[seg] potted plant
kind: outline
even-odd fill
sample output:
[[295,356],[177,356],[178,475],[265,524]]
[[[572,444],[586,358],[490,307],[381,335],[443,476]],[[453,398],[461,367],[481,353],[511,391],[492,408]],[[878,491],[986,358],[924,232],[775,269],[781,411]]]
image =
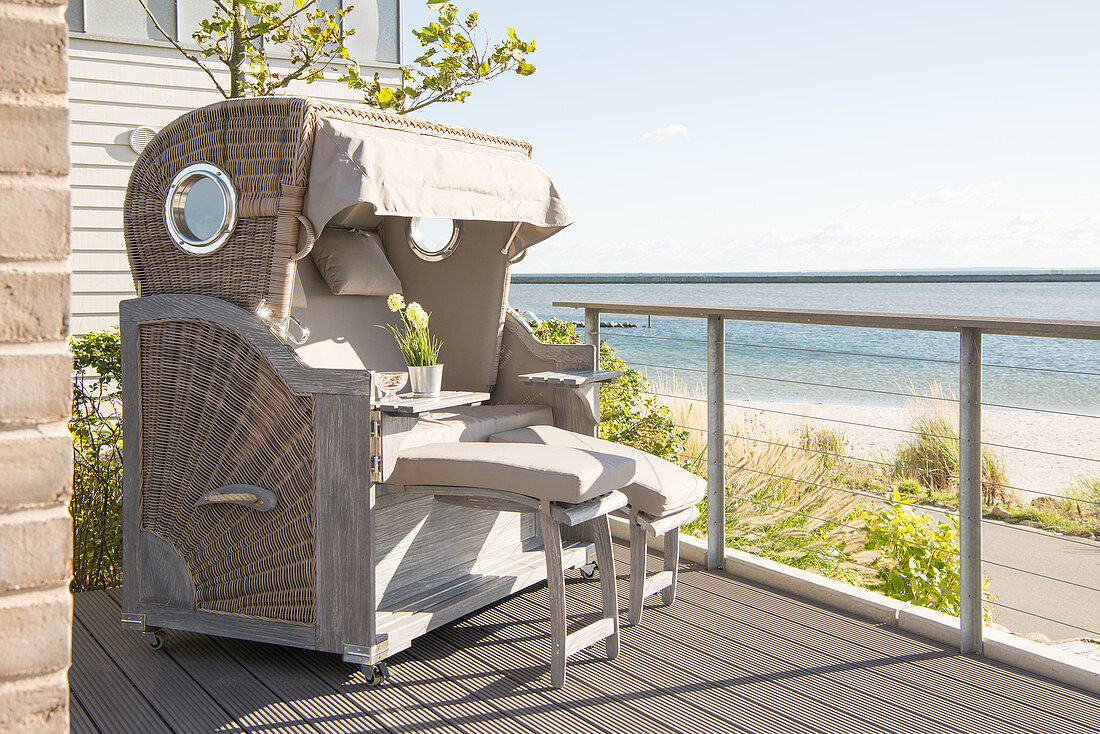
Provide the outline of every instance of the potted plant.
[[401,314],[401,326],[388,324],[383,327],[389,329],[393,335],[408,367],[411,389],[414,394],[425,396],[438,396],[441,391],[443,364],[438,364],[438,357],[442,344],[441,340],[431,335],[429,331],[430,314],[417,302],[406,304],[401,294],[391,294],[386,301],[390,311]]

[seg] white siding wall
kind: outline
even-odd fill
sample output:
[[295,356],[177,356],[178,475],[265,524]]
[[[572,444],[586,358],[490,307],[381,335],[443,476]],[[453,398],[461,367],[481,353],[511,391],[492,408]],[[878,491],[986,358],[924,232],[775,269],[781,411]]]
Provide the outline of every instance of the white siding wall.
[[[95,39],[74,32],[70,38],[72,237],[72,332],[80,334],[118,324],[118,301],[135,295],[122,237],[122,207],[125,189],[136,154],[129,148],[129,134],[136,126],[147,125],[157,130],[184,112],[220,99],[206,75],[168,46]],[[292,89],[294,93],[358,103],[362,98],[332,80]],[[394,65],[371,68],[364,65],[363,74],[381,73],[384,80],[397,82],[399,74]]]

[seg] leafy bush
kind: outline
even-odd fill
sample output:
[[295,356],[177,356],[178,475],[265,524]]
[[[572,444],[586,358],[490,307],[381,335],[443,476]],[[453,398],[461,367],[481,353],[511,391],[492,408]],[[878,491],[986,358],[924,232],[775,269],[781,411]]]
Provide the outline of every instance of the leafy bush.
[[[960,614],[960,562],[958,552],[959,525],[956,518],[949,516],[947,521],[937,521],[925,515],[910,512],[896,489],[884,506],[872,511],[865,511],[862,516],[868,532],[868,547],[881,553],[877,561],[881,591],[890,597],[956,616]],[[987,599],[995,598],[989,593],[987,580],[983,580],[983,596]],[[987,606],[982,611],[987,620],[991,620],[991,612]]]
[[74,524],[72,591],[78,591],[115,586],[121,582],[122,564],[121,524],[122,487],[121,373],[120,342],[117,328],[74,337],[70,341],[74,371],[72,413],[69,426],[73,439],[74,460],[73,491],[70,509]]
[[[623,371],[624,375],[614,382],[602,384],[600,394],[600,434],[602,438],[634,447],[670,461],[680,462],[688,432],[676,427],[668,407],[658,403],[645,376],[636,370],[629,369],[606,342],[601,342],[599,352],[599,369]],[[559,344],[580,343],[575,327],[571,322],[547,318],[536,327],[535,334],[542,342]]]
[[581,339],[576,334],[576,326],[571,322],[558,319],[547,319],[538,323],[534,330],[535,336],[541,341],[552,344],[568,344],[581,343]]

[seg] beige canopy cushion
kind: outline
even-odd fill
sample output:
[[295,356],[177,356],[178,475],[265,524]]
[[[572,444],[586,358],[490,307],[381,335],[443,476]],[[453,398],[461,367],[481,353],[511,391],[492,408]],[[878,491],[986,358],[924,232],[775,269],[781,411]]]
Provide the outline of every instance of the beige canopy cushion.
[[317,120],[304,213],[319,233],[338,212],[362,202],[373,204],[377,215],[436,217],[460,220],[519,223],[510,254],[515,255],[573,222],[554,185],[545,172],[524,152],[447,138],[411,130],[388,129],[360,122],[322,116]]
[[632,459],[636,464],[636,472],[632,483],[620,489],[627,497],[630,506],[653,517],[658,517],[687,508],[701,501],[706,493],[706,480],[669,462],[634,448],[571,432],[547,425],[536,425],[495,434],[490,438],[490,442],[505,442],[511,444],[530,444],[565,447],[616,455]]
[[634,476],[635,462],[626,456],[559,446],[476,442],[428,444],[401,451],[393,473],[387,483],[414,486],[469,487],[505,491],[536,498],[541,501],[576,503],[591,499],[629,484]]
[[373,233],[329,228],[318,238],[311,252],[311,256],[333,294],[342,295],[385,296],[402,292],[402,285],[383,252],[379,239]]
[[449,442],[485,442],[493,434],[533,425],[550,424],[553,420],[552,408],[542,405],[484,405],[480,406],[467,406],[423,414],[401,444],[403,449],[432,443]]

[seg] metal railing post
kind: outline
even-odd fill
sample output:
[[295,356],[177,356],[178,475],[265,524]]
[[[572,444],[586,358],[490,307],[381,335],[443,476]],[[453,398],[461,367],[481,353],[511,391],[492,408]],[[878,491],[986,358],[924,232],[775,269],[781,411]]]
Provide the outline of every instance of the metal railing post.
[[983,601],[981,553],[982,489],[981,393],[982,333],[977,329],[965,328],[960,333],[959,431],[960,591],[960,613],[961,635],[960,648],[962,653],[981,653],[983,640]]
[[600,311],[595,309],[585,309],[584,314],[584,342],[588,344],[593,344],[597,346],[597,364],[593,367],[599,370],[599,359],[598,350],[600,343]]
[[707,526],[708,548],[708,568],[713,569],[721,567],[724,558],[725,540],[725,483],[724,430],[725,422],[724,399],[724,373],[725,365],[724,318],[711,314],[707,319],[707,431],[708,435],[707,454],[708,513]]
[[[600,370],[600,311],[596,309],[584,309],[584,343],[596,345],[596,352],[594,369]],[[594,422],[591,434],[598,438],[600,434],[600,418],[601,414],[600,401],[600,387],[599,384],[582,389],[585,399],[589,402]]]

